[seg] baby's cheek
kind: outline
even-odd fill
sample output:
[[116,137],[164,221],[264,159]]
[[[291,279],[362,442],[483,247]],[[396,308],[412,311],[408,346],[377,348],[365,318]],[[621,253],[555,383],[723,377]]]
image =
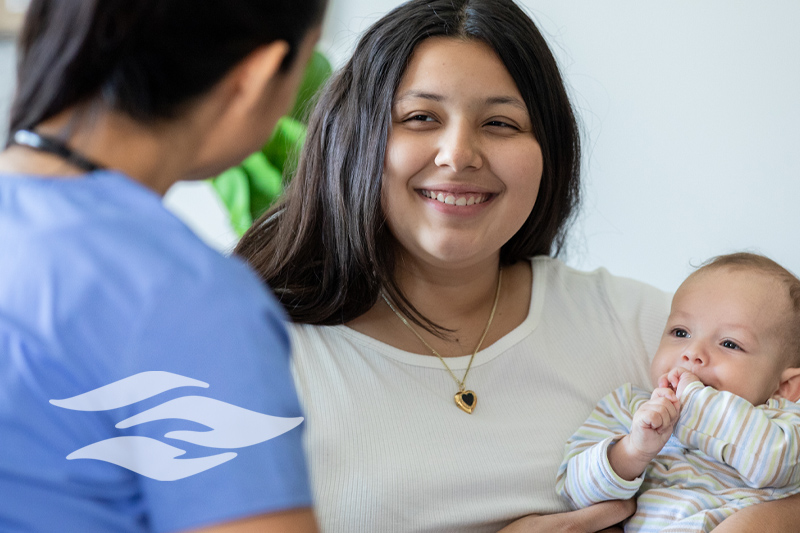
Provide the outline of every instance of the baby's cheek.
[[651,383],[654,388],[658,388],[658,382],[660,377],[665,374],[669,372],[670,368],[664,363],[664,361],[657,358],[652,362],[650,370],[650,375]]

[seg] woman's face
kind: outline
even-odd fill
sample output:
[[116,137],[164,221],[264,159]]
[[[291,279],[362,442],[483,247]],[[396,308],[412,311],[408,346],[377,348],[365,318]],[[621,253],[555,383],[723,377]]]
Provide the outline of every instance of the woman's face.
[[436,266],[465,266],[498,256],[500,248],[520,229],[534,206],[540,183],[543,165],[540,147],[532,131],[532,124],[522,97],[510,74],[494,51],[483,42],[437,37],[425,40],[416,49],[398,88],[392,108],[392,124],[388,139],[382,188],[382,204],[391,230],[406,256]]

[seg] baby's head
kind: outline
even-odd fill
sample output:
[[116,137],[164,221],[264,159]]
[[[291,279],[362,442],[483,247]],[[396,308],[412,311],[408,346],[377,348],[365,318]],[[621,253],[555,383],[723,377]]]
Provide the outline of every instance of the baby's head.
[[800,398],[800,280],[790,272],[766,257],[747,253],[737,253],[713,258],[689,276],[675,293],[666,327],[651,367],[651,378],[656,384],[659,377],[674,368],[681,367],[691,371],[706,385],[741,396],[755,405],[764,404],[770,397],[777,396],[796,401]]

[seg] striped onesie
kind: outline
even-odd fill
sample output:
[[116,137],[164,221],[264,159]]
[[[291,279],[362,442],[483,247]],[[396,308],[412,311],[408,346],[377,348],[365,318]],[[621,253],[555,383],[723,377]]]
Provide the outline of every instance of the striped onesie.
[[737,510],[751,504],[782,498],[800,491],[800,405],[784,399],[770,399],[765,405],[755,406],[738,396],[694,382],[688,385],[680,398],[682,408],[671,438],[639,478],[629,481],[622,479],[611,469],[607,456],[608,446],[629,433],[633,414],[641,404],[650,399],[650,393],[629,384],[619,388],[604,398],[580,429],[569,439],[557,479],[557,492],[577,508],[608,500],[637,498],[637,511],[625,525],[625,532],[666,532],[673,533],[709,531]]

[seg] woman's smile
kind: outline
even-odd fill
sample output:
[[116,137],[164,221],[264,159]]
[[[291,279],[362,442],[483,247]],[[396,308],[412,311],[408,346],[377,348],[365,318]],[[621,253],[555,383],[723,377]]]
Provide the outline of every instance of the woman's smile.
[[419,193],[425,197],[447,205],[462,206],[470,206],[483,203],[490,199],[493,195],[482,193],[462,193],[443,190],[423,190]]

